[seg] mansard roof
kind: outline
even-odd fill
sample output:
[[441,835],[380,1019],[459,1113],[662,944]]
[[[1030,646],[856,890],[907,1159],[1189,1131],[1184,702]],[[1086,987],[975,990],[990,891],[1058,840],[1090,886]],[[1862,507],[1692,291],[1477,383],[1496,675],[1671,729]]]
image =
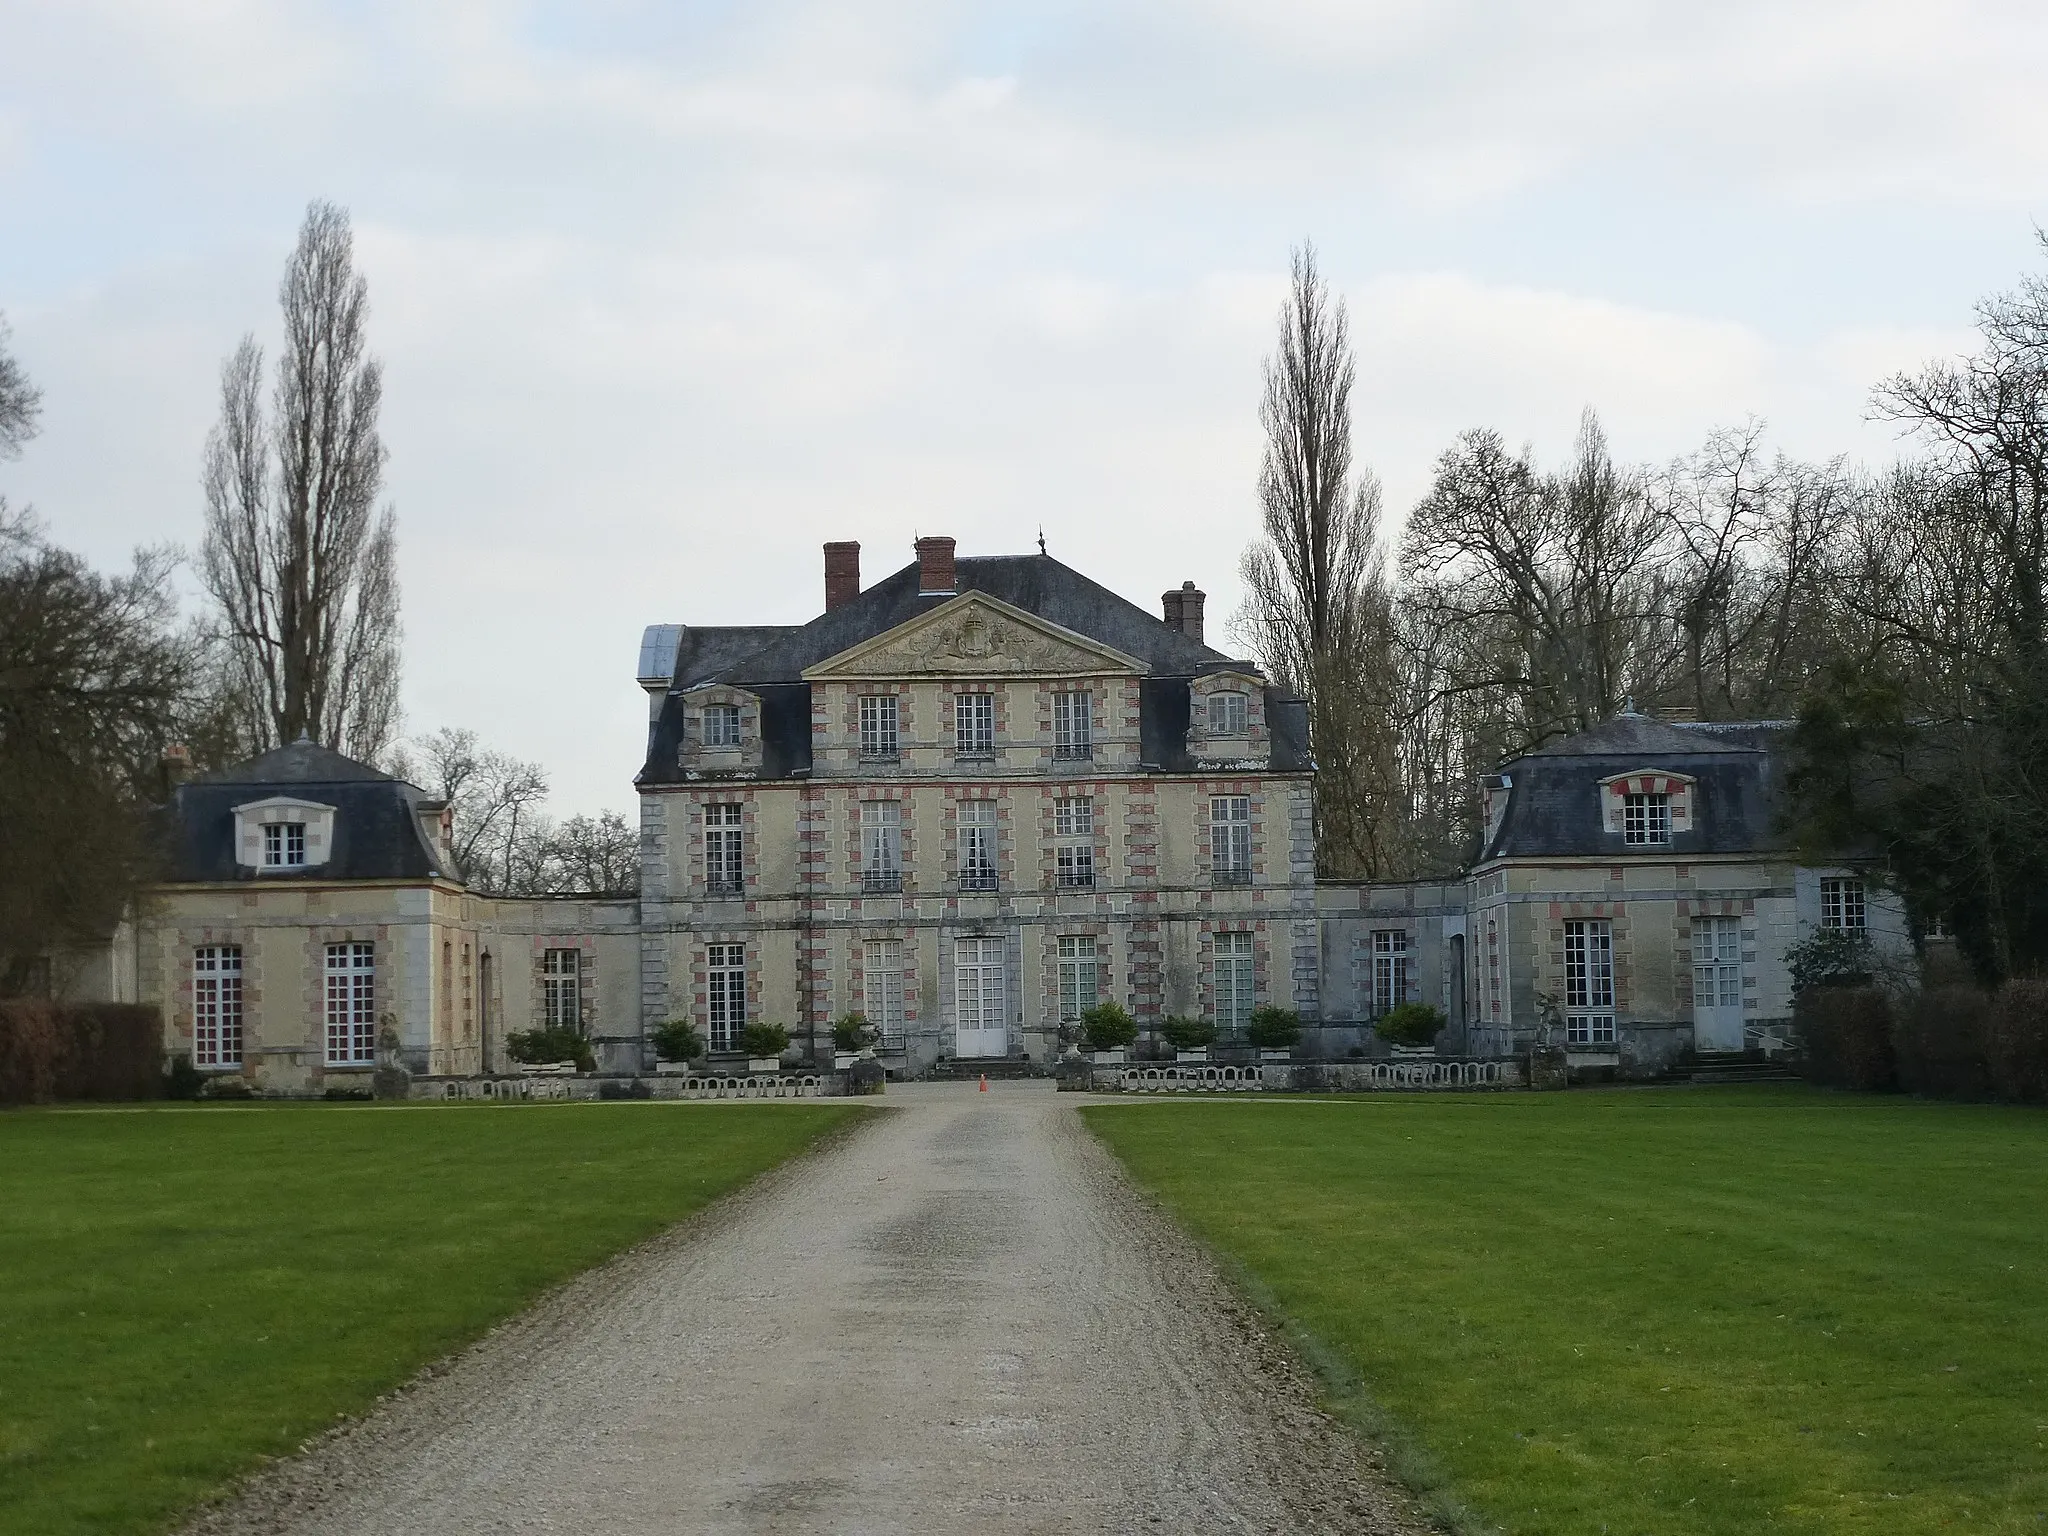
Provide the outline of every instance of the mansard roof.
[[[1667,722],[1629,711],[1577,735],[1549,742],[1504,764],[1500,773],[1511,782],[1507,809],[1491,840],[1481,849],[1480,862],[1503,857],[1623,857],[1650,853],[1666,858],[1688,854],[1760,854],[1781,851],[1786,841],[1778,825],[1776,743],[1785,727],[1775,722]],[[1601,784],[1618,774],[1638,770],[1667,772],[1692,781],[1692,825],[1653,850],[1627,846],[1604,825]]]
[[424,790],[325,746],[304,739],[180,785],[164,808],[170,868],[167,879],[180,882],[252,880],[258,878],[234,858],[234,808],[281,795],[335,808],[332,848],[325,863],[303,870],[263,873],[264,883],[358,880],[424,879],[446,874],[419,827],[420,811],[437,804]]
[[[752,691],[763,699],[763,778],[806,775],[812,765],[808,672],[918,620],[961,595],[975,593],[1101,646],[1145,670],[1141,686],[1141,753],[1147,766],[1166,772],[1194,771],[1185,746],[1189,707],[1188,679],[1214,671],[1258,669],[1186,635],[1183,631],[1047,555],[963,556],[955,561],[955,587],[945,595],[920,592],[920,565],[913,561],[841,605],[798,627],[683,628],[668,696],[652,730],[641,783],[680,782],[677,752],[683,738],[681,690],[720,681]],[[1280,690],[1265,690],[1274,771],[1303,771],[1309,766],[1305,704]]]

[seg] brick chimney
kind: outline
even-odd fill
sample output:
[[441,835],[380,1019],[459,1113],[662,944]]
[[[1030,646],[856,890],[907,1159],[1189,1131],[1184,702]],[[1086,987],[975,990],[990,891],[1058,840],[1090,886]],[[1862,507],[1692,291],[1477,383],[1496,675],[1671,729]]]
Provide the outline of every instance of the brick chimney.
[[860,544],[854,541],[824,543],[825,611],[829,612],[854,600],[860,593]]
[[189,748],[179,743],[170,743],[163,748],[160,759],[159,772],[161,787],[167,795],[172,793],[192,775],[192,758]]
[[1191,580],[1184,582],[1180,589],[1168,591],[1162,595],[1162,607],[1165,622],[1199,644],[1204,642],[1204,609],[1206,594],[1195,587]]
[[919,558],[921,595],[954,594],[957,590],[955,561],[956,539],[944,536],[929,536],[917,539],[915,546]]

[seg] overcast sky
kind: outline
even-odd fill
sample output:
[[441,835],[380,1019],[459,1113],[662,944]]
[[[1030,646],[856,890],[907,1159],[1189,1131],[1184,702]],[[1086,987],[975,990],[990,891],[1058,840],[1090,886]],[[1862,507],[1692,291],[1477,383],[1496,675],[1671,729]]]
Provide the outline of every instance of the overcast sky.
[[1967,343],[1973,301],[2040,263],[2032,226],[2048,217],[2048,6],[2034,3],[1285,3],[773,4],[250,4],[235,0],[0,2],[0,306],[47,401],[43,435],[0,473],[0,494],[34,503],[58,540],[114,564],[138,541],[198,543],[200,457],[222,360],[245,331],[275,349],[277,280],[309,197],[350,208],[386,379],[387,483],[401,522],[408,727],[463,725],[551,771],[558,812],[629,806],[645,725],[633,664],[643,624],[802,622],[821,604],[821,540],[860,539],[869,582],[908,560],[914,533],[952,533],[965,554],[1049,550],[1141,604],[1192,578],[1225,618],[1254,516],[1259,381],[1293,243],[1312,236],[1351,312],[1360,355],[1356,447],[1404,511],[1457,430],[1487,424],[1554,461],[1591,403],[1622,457],[1659,461],[1755,414],[1790,453],[1888,458],[1890,437],[1862,419],[1873,380]]

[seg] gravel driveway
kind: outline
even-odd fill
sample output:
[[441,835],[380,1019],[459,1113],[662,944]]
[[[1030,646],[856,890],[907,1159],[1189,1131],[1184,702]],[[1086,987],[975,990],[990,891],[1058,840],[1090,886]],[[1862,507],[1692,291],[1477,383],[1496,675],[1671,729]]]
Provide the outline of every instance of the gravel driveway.
[[[1424,1529],[1344,1434],[1313,1406],[1307,1384],[1186,1238],[1141,1200],[1049,1084],[891,1086],[886,1115],[768,1177],[696,1220],[579,1280],[355,1425],[273,1472],[194,1528],[212,1533],[701,1532],[1404,1532]],[[719,1113],[715,1106],[645,1106],[626,1113]],[[1194,1105],[1131,1112],[1203,1112]]]

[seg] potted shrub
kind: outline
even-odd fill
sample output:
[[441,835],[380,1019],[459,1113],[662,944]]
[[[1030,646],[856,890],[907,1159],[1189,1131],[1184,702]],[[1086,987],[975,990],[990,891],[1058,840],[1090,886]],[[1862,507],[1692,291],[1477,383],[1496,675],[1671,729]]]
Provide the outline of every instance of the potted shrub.
[[875,1046],[880,1042],[881,1032],[864,1014],[853,1010],[834,1022],[831,1031],[835,1049],[835,1070],[847,1070],[864,1054],[871,1055]]
[[780,1070],[782,1054],[789,1046],[788,1030],[782,1025],[757,1022],[746,1026],[742,1034],[742,1046],[749,1058],[749,1070],[755,1072],[772,1072]]
[[1183,1062],[1205,1062],[1209,1060],[1209,1048],[1215,1040],[1216,1030],[1214,1024],[1204,1019],[1170,1014],[1161,1021],[1160,1032],[1168,1044],[1174,1048],[1177,1060]]
[[1390,1009],[1375,1022],[1376,1033],[1392,1047],[1396,1055],[1433,1055],[1436,1036],[1445,1026],[1446,1016],[1440,1009],[1428,1004],[1410,1001],[1402,1003]]
[[700,1032],[687,1020],[675,1019],[659,1027],[654,1033],[658,1072],[673,1073],[687,1070],[688,1065],[705,1055],[705,1042]]
[[1247,1038],[1258,1049],[1261,1061],[1287,1061],[1300,1038],[1301,1026],[1299,1016],[1295,1011],[1268,1004],[1252,1008],[1248,1019]]
[[1127,1048],[1137,1038],[1138,1028],[1136,1022],[1126,1010],[1114,1002],[1104,1002],[1084,1011],[1080,1017],[1084,1038],[1097,1064],[1122,1064],[1126,1059]]
[[513,1060],[531,1068],[552,1068],[587,1072],[594,1069],[595,1061],[588,1041],[577,1029],[564,1027],[546,1027],[524,1032],[512,1032],[505,1037],[506,1052]]

